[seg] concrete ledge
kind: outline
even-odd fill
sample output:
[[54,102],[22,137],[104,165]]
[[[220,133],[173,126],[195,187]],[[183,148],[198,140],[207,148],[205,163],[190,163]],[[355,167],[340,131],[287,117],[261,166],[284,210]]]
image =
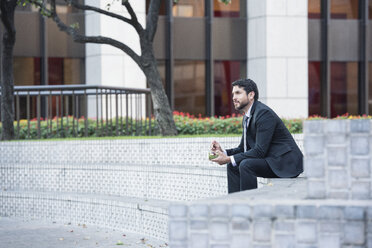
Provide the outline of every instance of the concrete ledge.
[[201,200],[180,204],[172,204],[169,208],[169,237],[170,247],[228,247],[233,248],[252,247],[343,247],[348,245],[355,247],[372,247],[372,206],[369,200],[356,200],[352,201],[334,200],[306,200],[306,178],[296,179],[272,179],[273,186],[266,186],[256,190],[241,192],[222,197]]
[[168,240],[167,229],[167,223],[168,219],[167,210],[170,201],[149,200],[131,197],[82,194],[75,194],[48,192],[26,191],[0,191],[0,216],[7,217],[20,217],[25,220],[44,219],[85,224],[91,224],[149,235],[164,241]]

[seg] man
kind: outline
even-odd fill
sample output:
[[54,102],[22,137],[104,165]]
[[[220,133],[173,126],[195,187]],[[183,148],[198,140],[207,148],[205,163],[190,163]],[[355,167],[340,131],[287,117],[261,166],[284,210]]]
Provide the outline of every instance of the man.
[[244,112],[243,125],[243,134],[240,144],[237,148],[231,149],[223,150],[218,142],[212,141],[212,151],[219,155],[213,161],[221,165],[227,163],[228,189],[229,193],[257,188],[257,177],[274,178],[287,178],[296,177],[303,172],[303,155],[285,125],[273,110],[258,100],[259,93],[256,85],[254,81],[249,79],[241,79],[232,83],[233,88],[232,92],[233,102],[236,110]]

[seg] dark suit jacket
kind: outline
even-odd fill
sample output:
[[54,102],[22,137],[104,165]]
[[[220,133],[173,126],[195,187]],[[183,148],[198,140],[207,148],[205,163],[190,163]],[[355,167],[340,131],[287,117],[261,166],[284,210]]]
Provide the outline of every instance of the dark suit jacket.
[[229,156],[234,155],[235,162],[239,165],[242,160],[250,158],[258,158],[265,159],[272,170],[279,177],[293,177],[299,175],[303,170],[303,155],[294,140],[292,136],[280,118],[275,113],[272,109],[259,101],[255,101],[251,109],[251,116],[246,136],[247,150],[244,154],[244,146],[243,135],[239,147],[232,149],[227,149],[226,151]]

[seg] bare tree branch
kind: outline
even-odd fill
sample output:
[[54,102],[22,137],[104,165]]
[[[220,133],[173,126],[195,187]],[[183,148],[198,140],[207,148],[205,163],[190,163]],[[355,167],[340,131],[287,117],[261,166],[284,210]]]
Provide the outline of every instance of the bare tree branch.
[[138,31],[136,32],[142,32],[143,30],[142,26],[138,24],[137,18],[133,19],[135,18],[130,19],[114,13],[95,7],[83,4],[81,4],[76,0],[64,0],[66,1],[66,3],[70,4],[74,7],[81,10],[88,10],[96,12],[102,14],[118,19],[131,25]]
[[60,19],[56,11],[56,7],[55,0],[51,0],[51,10],[47,9],[45,5],[36,0],[31,2],[36,5],[40,8],[40,9],[46,13],[51,14],[48,16],[53,19],[61,31],[65,32],[73,38],[75,42],[84,43],[89,43],[104,44],[111,45],[121,50],[127,54],[142,68],[142,64],[141,57],[136,53],[129,47],[123,43],[117,40],[108,37],[102,36],[88,36],[82,35],[77,32],[77,29],[67,25]]
[[157,28],[158,18],[159,14],[160,4],[161,0],[152,0],[151,2],[150,0],[150,5],[148,11],[148,13],[146,21],[146,29],[148,33],[148,37],[150,41],[153,41]]
[[128,0],[122,0],[122,5],[124,5],[128,11],[131,17],[131,19],[133,22],[132,26],[133,25],[137,32],[137,33],[141,35],[141,34],[144,30],[142,26],[138,21],[137,17],[131,5]]

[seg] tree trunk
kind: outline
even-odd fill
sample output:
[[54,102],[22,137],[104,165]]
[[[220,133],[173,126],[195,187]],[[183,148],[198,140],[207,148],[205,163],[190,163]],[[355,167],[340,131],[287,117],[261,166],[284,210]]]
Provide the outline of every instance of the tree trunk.
[[15,41],[14,15],[16,4],[16,0],[11,1],[2,1],[1,5],[1,9],[2,21],[5,27],[5,31],[3,35],[3,40],[1,67],[1,108],[2,134],[1,140],[9,140],[14,139],[14,98],[13,93],[14,89],[13,70],[13,52]]
[[156,121],[157,121],[160,128],[161,134],[164,136],[172,136],[177,135],[177,131],[173,117],[173,114],[170,107],[169,102],[163,87],[161,78],[157,68],[156,60],[155,58],[152,60],[148,60],[148,65],[143,67],[143,70],[146,76],[148,83],[150,87],[152,99],[153,102]]

